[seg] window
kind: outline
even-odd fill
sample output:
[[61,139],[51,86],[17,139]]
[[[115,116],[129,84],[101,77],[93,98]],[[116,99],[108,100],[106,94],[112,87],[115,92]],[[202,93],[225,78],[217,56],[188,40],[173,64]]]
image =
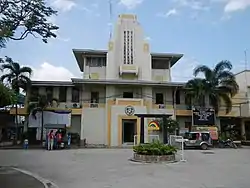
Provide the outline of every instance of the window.
[[123,92],[123,98],[133,98],[133,92]]
[[91,92],[91,103],[99,103],[99,92]]
[[59,102],[66,102],[67,98],[66,100],[67,92],[67,87],[59,87]]
[[180,91],[178,89],[175,94],[175,100],[176,104],[180,104]]
[[32,87],[31,90],[31,94],[30,99],[33,103],[34,102],[38,101],[39,92],[39,88],[37,87]]
[[164,104],[164,98],[163,93],[156,93],[156,104]]
[[52,101],[53,97],[53,87],[46,87],[46,93],[47,99],[50,103]]
[[154,69],[168,69],[169,67],[169,65],[167,64],[169,64],[167,60],[166,61],[153,59],[152,61],[151,68]]
[[185,128],[189,130],[187,131],[191,131],[192,123],[190,122],[185,122]]
[[79,100],[80,93],[78,88],[73,87],[72,92],[72,102],[79,102],[80,98]]

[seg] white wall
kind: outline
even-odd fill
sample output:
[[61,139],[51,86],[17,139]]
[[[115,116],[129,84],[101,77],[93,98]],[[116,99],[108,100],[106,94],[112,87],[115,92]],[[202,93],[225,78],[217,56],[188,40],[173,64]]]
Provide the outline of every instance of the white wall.
[[95,79],[94,77],[92,78],[91,75],[96,74],[98,75],[98,79],[105,79],[106,77],[106,67],[93,67],[85,66],[85,68],[83,76],[84,79]]
[[80,136],[81,132],[81,116],[79,115],[72,115],[71,118],[71,127],[69,129],[70,132],[73,133],[78,133]]
[[[170,79],[171,75],[170,74],[170,70],[168,69],[152,69],[152,80],[157,81],[168,81],[172,80]],[[163,80],[158,80],[159,77],[163,78],[161,79]]]
[[81,127],[81,139],[82,141],[85,137],[86,139],[88,144],[106,144],[106,125],[105,108],[83,108],[82,120]]
[[151,56],[149,50],[145,52],[144,49],[144,44],[145,44],[143,31],[140,25],[134,16],[134,18],[125,18],[122,16],[120,16],[115,26],[115,29],[113,39],[110,41],[113,42],[113,48],[112,50],[108,52],[107,61],[106,78],[109,79],[120,79],[119,76],[119,67],[120,65],[124,65],[123,56],[124,58],[124,53],[123,49],[124,45],[124,31],[133,31],[133,65],[138,66],[139,68],[139,75],[138,79],[141,80],[151,80]]
[[238,74],[237,73],[235,77],[237,82],[239,86],[240,91],[245,92],[247,92],[247,86],[250,86],[250,71],[246,71],[242,72]]

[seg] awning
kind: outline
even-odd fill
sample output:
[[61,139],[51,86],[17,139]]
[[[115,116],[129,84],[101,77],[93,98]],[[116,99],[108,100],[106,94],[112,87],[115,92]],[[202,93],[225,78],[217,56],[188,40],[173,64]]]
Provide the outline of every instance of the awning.
[[66,124],[46,124],[45,123],[44,128],[49,129],[65,129],[66,128]]

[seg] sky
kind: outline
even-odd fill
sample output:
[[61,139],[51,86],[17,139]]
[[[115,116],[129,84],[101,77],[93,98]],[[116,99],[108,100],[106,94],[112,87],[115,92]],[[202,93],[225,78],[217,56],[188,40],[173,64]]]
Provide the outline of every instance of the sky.
[[[245,55],[250,58],[250,0],[52,0],[47,0],[49,5],[58,11],[58,15],[50,18],[49,20],[61,28],[56,32],[58,38],[49,40],[48,44],[43,43],[39,38],[35,38],[31,36],[22,41],[8,41],[6,49],[0,49],[0,56],[9,56],[22,65],[33,67],[33,71],[32,80],[69,80],[73,77],[83,77],[71,50],[76,48],[101,49],[107,49],[109,39],[110,25],[115,23],[119,14],[128,13],[136,14],[139,21],[144,31],[145,40],[148,40],[152,52],[180,53],[184,54],[183,58],[172,68],[172,77],[173,81],[186,81],[192,78],[192,73],[194,68],[199,65],[206,65],[212,67],[221,60],[228,60],[232,62],[234,72],[238,72],[244,70],[247,62],[247,68],[250,67],[249,62],[245,60]],[[112,3],[112,13],[110,16],[109,5],[109,1]]]

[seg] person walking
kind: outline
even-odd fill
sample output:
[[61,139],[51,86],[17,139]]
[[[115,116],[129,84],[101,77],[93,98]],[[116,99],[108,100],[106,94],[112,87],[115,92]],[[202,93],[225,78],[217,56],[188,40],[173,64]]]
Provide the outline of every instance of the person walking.
[[53,150],[54,144],[54,134],[52,129],[48,134],[48,150]]
[[68,142],[68,146],[70,149],[71,141],[71,134],[69,133],[67,134]]

